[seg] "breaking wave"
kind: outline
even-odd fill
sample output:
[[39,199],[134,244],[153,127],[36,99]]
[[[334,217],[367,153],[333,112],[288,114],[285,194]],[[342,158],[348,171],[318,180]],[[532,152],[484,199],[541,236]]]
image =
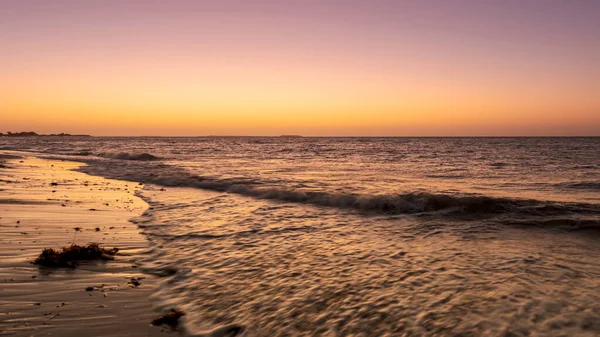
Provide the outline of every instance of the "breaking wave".
[[278,185],[267,185],[260,181],[248,179],[224,179],[195,175],[181,168],[160,163],[147,164],[129,163],[117,166],[95,165],[93,160],[90,164],[79,169],[88,174],[105,176],[109,178],[128,180],[168,187],[188,187],[236,194],[261,199],[265,199],[344,209],[352,209],[365,212],[388,214],[404,214],[435,213],[462,216],[510,213],[514,215],[539,216],[549,216],[583,214],[600,214],[600,206],[595,204],[559,202],[555,202],[527,199],[493,197],[475,194],[445,194],[422,192],[415,192],[395,194],[357,194],[326,191],[306,191]]
[[143,153],[137,154],[133,153],[122,152],[118,153],[101,153],[97,155],[100,157],[112,159],[128,160],[139,161],[155,161],[161,159],[158,157],[148,153]]
[[583,190],[600,191],[600,181],[582,181],[578,182],[567,182],[556,184],[557,187],[566,189]]

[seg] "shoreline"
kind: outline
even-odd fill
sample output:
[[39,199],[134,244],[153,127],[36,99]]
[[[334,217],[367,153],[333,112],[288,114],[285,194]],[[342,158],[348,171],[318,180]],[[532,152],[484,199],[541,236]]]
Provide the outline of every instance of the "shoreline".
[[[160,314],[159,308],[150,298],[159,281],[156,277],[143,272],[139,263],[149,246],[147,240],[130,220],[141,215],[148,206],[141,198],[135,196],[135,191],[143,187],[135,183],[92,176],[73,170],[86,164],[74,162],[40,159],[26,153],[2,151],[3,159],[0,169],[0,289],[0,335],[23,336],[35,336],[50,335],[71,336],[87,335],[92,336],[164,336],[166,330],[149,324]],[[44,248],[59,248],[75,244],[84,245],[94,241],[106,248],[120,248],[113,261],[83,261],[74,269],[40,267],[31,263]]]

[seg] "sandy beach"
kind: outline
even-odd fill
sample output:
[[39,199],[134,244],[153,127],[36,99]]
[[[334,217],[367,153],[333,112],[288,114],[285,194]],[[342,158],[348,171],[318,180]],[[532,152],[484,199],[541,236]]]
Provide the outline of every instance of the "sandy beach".
[[[0,335],[23,336],[146,336],[165,335],[163,329],[153,326],[149,323],[160,314],[160,309],[154,308],[149,298],[156,284],[156,279],[142,272],[138,264],[142,254],[148,247],[147,241],[130,219],[139,215],[148,207],[142,200],[134,196],[136,190],[143,187],[135,183],[93,177],[72,170],[83,164],[73,162],[44,160],[13,152],[3,152],[0,176]],[[59,248],[75,244],[83,245],[94,241],[107,248],[117,247],[119,251],[113,261],[81,262],[75,269],[40,267],[31,263],[44,248]]]

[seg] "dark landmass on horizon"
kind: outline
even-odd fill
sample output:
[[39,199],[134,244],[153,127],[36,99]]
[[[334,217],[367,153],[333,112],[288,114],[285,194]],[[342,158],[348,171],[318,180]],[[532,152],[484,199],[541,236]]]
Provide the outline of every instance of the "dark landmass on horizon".
[[28,132],[15,132],[17,133],[7,132],[6,134],[2,133],[0,133],[0,137],[91,137],[90,135],[78,134],[75,135],[71,134],[64,133],[56,134],[38,134],[32,131]]
[[65,133],[53,134],[41,134],[31,131],[29,132],[14,132],[0,133],[0,137],[82,137],[105,138],[109,138],[113,137],[118,138],[600,138],[600,135],[468,135],[458,136],[454,135],[450,136],[446,135],[432,136],[433,135],[421,136],[404,136],[400,135],[394,136],[372,136],[374,135],[364,136],[357,135],[351,136],[326,136],[322,135],[318,136],[309,136],[293,134],[269,135],[182,135],[178,136],[166,135],[114,135],[110,136],[104,135],[74,134]]

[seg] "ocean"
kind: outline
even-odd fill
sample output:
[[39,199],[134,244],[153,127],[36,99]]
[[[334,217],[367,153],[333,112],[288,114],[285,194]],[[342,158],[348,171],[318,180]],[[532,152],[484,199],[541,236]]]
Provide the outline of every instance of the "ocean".
[[149,137],[2,137],[0,149],[35,152],[38,156],[84,162],[83,173],[146,184],[139,194],[151,207],[140,217],[134,219],[152,246],[144,258],[144,270],[164,276],[154,298],[160,305],[181,307],[198,328],[207,329],[223,326],[232,334],[243,331],[250,336],[324,335],[329,336],[463,335],[516,336],[600,335],[600,138],[346,138],[246,137],[157,138]]

